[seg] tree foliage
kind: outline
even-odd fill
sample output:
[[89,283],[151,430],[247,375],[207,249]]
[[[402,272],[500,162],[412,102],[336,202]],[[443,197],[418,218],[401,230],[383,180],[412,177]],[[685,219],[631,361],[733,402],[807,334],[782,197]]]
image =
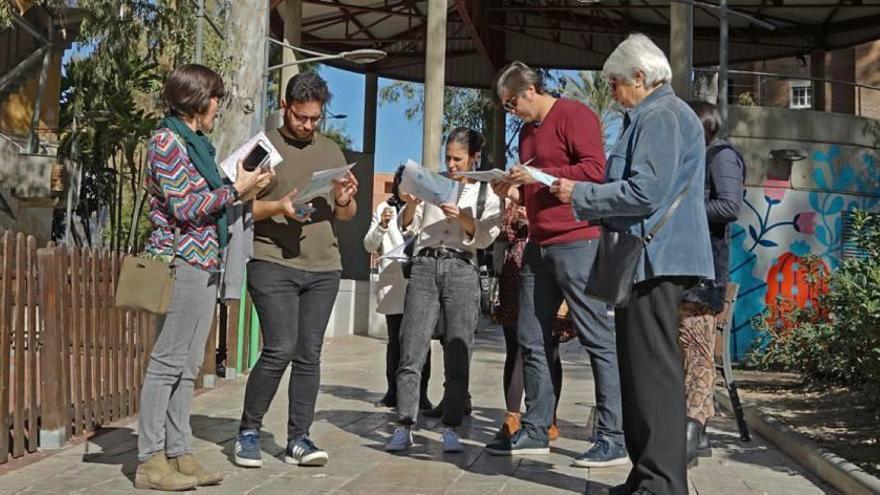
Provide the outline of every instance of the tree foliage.
[[569,98],[580,101],[592,109],[599,119],[602,130],[602,141],[605,145],[607,131],[612,122],[620,117],[624,111],[620,104],[614,100],[612,88],[599,72],[593,71],[579,71],[577,80],[567,75],[561,79],[562,93]]

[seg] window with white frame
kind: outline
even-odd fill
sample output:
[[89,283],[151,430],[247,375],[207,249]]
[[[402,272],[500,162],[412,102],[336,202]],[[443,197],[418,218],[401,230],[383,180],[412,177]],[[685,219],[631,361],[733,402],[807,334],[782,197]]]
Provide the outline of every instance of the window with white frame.
[[812,107],[812,85],[810,81],[792,81],[790,88],[790,108],[795,109]]

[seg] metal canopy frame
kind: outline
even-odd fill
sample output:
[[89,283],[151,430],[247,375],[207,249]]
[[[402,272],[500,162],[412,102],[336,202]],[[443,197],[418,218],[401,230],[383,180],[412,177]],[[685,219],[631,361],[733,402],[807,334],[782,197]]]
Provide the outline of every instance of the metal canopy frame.
[[[779,58],[819,50],[832,50],[880,38],[880,0],[609,0],[588,3],[575,0],[448,0],[447,52],[459,60],[447,69],[448,84],[486,87],[490,82],[488,75],[509,60],[518,59],[540,66],[596,69],[619,41],[632,32],[644,32],[663,46],[669,40],[669,5],[674,2],[693,4],[695,20],[693,34],[696,66],[719,65],[719,42],[721,18],[727,17],[729,28],[729,63],[737,63]],[[301,0],[303,4],[302,33],[303,47],[323,51],[340,52],[357,48],[373,48],[387,51],[389,56],[380,62],[359,67],[338,61],[333,63],[343,68],[406,80],[420,80],[423,73],[428,2],[424,0]],[[280,39],[281,17],[273,13],[273,32]],[[557,48],[562,54],[546,63],[541,60],[550,57]],[[272,10],[285,0],[271,0]],[[727,16],[721,16],[722,4],[727,4]],[[522,48],[533,44],[532,53]],[[563,64],[561,56],[572,62]]]

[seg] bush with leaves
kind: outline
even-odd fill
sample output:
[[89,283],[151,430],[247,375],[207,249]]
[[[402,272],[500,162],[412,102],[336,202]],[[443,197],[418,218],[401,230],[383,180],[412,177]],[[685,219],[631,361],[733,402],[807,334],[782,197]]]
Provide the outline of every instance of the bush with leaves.
[[828,276],[829,292],[821,297],[819,305],[793,310],[788,319],[793,325],[787,329],[777,327],[773,319],[767,316],[758,317],[755,322],[761,336],[749,357],[760,367],[799,371],[810,381],[850,386],[865,390],[875,402],[880,403],[880,214],[856,210],[852,212],[853,224],[853,243],[860,251],[860,255],[845,259],[837,269]]

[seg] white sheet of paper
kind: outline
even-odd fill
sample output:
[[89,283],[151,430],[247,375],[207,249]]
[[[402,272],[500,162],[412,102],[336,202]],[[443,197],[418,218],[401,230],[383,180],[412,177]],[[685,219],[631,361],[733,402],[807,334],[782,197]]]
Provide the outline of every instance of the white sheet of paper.
[[404,252],[407,247],[414,242],[415,236],[412,236],[407,238],[405,242],[394,248],[387,253],[377,258],[380,260],[388,259],[386,260],[407,260],[409,257]]
[[507,172],[499,169],[493,169],[489,170],[479,171],[459,172],[455,175],[464,177],[481,182],[488,182],[503,181],[507,176]]
[[534,179],[540,183],[549,187],[558,179],[553,176],[543,172],[536,168],[529,166],[524,167],[527,169]]
[[293,201],[293,205],[302,205],[315,198],[328,194],[332,189],[333,181],[342,179],[351,169],[356,163],[353,163],[340,167],[318,171],[313,173],[309,183],[306,188],[299,192]]
[[425,169],[411,160],[407,160],[400,185],[400,190],[405,193],[411,194],[424,201],[438,206],[444,203],[454,203],[458,200],[459,183],[451,179]]
[[267,148],[270,152],[268,162],[269,167],[273,168],[279,164],[283,159],[277,149],[273,146],[264,132],[259,132],[237,149],[220,163],[220,167],[231,181],[235,181],[237,174],[237,165],[238,161],[244,158],[254,147],[259,142]]

